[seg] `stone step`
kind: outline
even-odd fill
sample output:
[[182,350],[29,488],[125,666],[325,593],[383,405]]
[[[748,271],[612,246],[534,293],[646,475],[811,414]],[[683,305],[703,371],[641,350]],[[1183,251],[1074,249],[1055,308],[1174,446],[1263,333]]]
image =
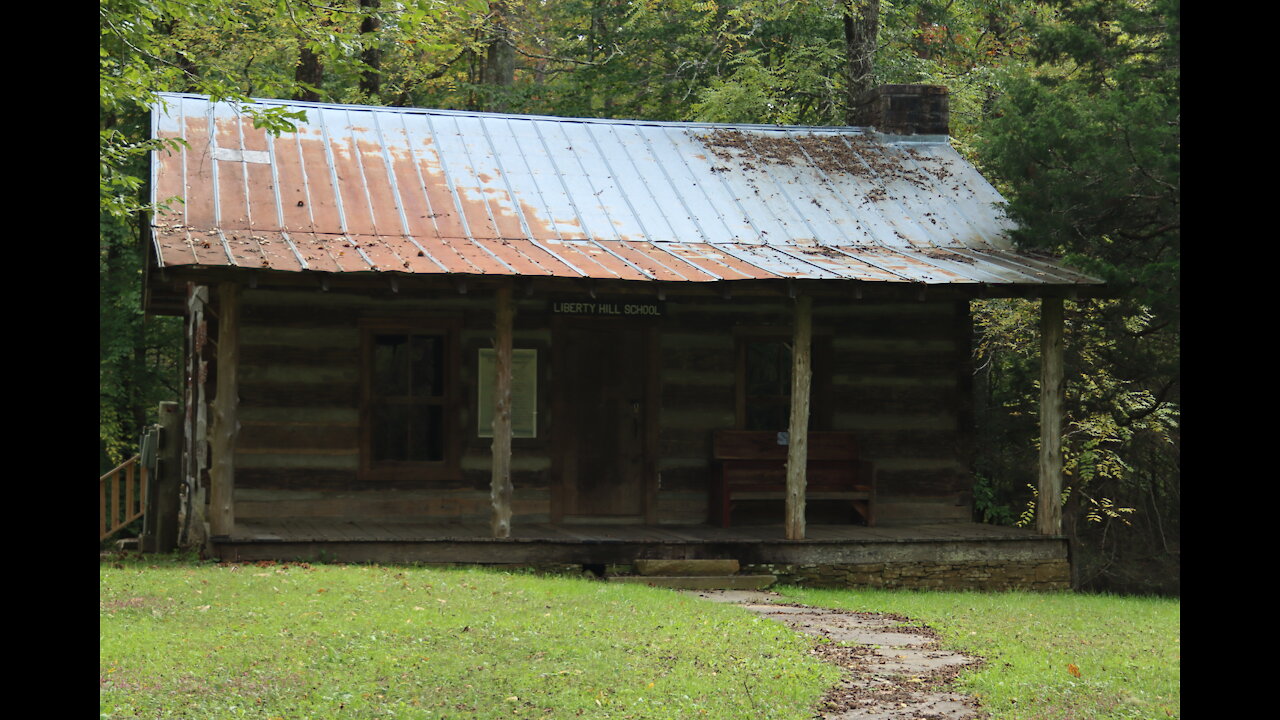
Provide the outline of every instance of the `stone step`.
[[635,564],[636,573],[646,576],[711,576],[732,575],[737,574],[740,568],[738,560],[734,559],[636,559]]
[[644,584],[656,587],[703,590],[720,589],[755,590],[767,588],[777,580],[774,575],[735,575],[691,576],[683,575],[681,576],[611,576],[606,579],[613,582]]

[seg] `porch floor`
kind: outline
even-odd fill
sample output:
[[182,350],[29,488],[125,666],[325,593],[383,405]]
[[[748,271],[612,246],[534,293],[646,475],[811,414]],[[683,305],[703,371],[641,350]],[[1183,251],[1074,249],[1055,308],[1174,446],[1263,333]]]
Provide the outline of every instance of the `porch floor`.
[[787,541],[783,525],[748,525],[726,528],[709,525],[691,525],[587,524],[513,523],[509,539],[493,539],[488,524],[424,522],[393,518],[375,519],[296,518],[238,519],[230,541],[303,542],[433,542],[632,543],[791,543],[956,541],[1037,539],[1043,537],[1030,529],[970,523],[946,523],[876,527],[856,525],[807,525],[805,541]]
[[724,528],[709,525],[663,526],[608,524],[582,524],[514,523],[509,539],[492,539],[488,524],[442,524],[390,519],[335,519],[295,517],[266,520],[240,519],[232,535],[212,538],[216,556],[233,561],[276,560],[325,560],[346,562],[483,564],[488,565],[570,565],[629,564],[640,558],[733,558],[744,564],[829,564],[846,565],[913,562],[952,563],[1063,560],[1067,557],[1066,539],[1039,535],[1032,530],[967,523],[922,524],[870,528],[856,525],[808,525],[806,540],[786,540],[783,525],[748,525]]

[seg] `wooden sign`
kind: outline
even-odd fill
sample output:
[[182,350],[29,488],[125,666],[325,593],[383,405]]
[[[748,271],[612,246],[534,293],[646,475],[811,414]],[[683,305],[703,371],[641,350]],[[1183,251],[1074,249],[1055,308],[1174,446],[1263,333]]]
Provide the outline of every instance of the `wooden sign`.
[[[511,425],[513,438],[534,438],[537,434],[537,351],[533,349],[512,349]],[[478,382],[477,427],[478,436],[484,438],[493,437],[492,428],[494,408],[493,385],[495,376],[496,350],[482,347],[479,351],[477,378]]]
[[657,300],[590,298],[581,299],[556,299],[551,301],[551,313],[557,315],[568,315],[592,317],[640,318],[654,318],[663,316],[664,304]]

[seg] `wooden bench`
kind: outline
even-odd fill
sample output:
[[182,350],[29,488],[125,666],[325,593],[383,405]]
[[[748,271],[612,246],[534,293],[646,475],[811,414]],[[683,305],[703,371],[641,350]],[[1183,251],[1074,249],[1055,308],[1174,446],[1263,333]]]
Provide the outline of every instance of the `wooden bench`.
[[[710,523],[729,528],[731,511],[735,500],[762,499],[786,499],[786,466],[788,446],[779,443],[779,433],[768,431],[718,430],[713,434],[713,456],[720,466],[718,482],[713,483],[710,510]],[[808,436],[806,472],[806,498],[810,500],[849,500],[867,526],[874,526],[875,470],[871,463],[860,458],[853,432],[810,432]]]

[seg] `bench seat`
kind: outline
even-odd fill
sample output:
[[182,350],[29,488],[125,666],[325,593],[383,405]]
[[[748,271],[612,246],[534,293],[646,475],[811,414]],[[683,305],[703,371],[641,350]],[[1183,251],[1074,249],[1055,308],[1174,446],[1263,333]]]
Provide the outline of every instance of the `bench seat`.
[[[734,500],[786,499],[786,465],[788,446],[779,443],[779,433],[768,431],[719,430],[713,434],[713,456],[719,465],[719,475],[711,490],[710,523],[730,527]],[[817,500],[848,500],[866,526],[874,526],[875,469],[873,464],[860,458],[853,433],[829,431],[808,433],[805,498]]]

